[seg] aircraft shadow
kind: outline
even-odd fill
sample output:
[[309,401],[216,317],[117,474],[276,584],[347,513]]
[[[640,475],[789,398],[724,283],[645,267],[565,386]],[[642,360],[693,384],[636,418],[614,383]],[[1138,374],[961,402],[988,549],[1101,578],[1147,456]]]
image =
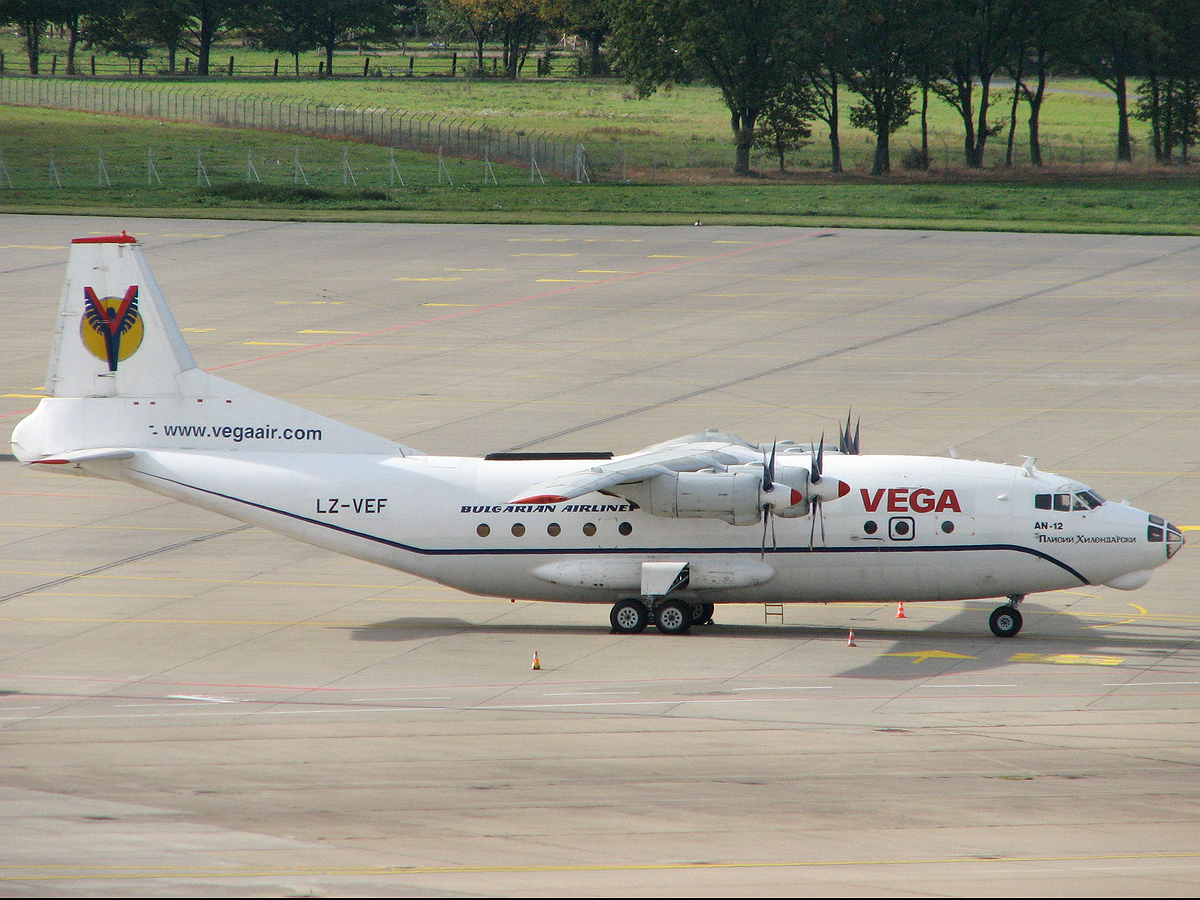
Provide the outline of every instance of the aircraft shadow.
[[[1026,601],[1021,607],[1026,626],[1018,636],[1008,639],[994,637],[988,628],[988,615],[998,602],[980,600],[925,628],[853,618],[857,648],[847,648],[847,654],[859,654],[863,664],[839,672],[839,677],[885,680],[920,680],[944,672],[964,674],[1038,662],[1112,666],[1132,655],[1143,661],[1188,654],[1200,665],[1200,651],[1192,625],[1155,622],[1152,627],[1131,617],[1140,633],[1119,630],[1121,623],[1060,613],[1058,609]],[[405,642],[463,633],[502,636],[595,636],[611,633],[603,619],[592,625],[547,625],[512,623],[475,623],[455,617],[415,617],[393,619],[351,628],[352,640]],[[715,625],[694,628],[685,641],[705,638],[785,641],[848,640],[848,626],[789,624],[752,625],[719,623],[720,607]],[[681,640],[660,635],[651,627],[639,640]],[[788,615],[803,616],[803,605],[788,607]]]

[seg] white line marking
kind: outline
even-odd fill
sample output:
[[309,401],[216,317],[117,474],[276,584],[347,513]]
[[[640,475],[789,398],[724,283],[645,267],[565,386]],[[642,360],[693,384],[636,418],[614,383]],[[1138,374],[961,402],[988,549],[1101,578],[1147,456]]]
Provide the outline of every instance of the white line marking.
[[833,686],[782,686],[780,687],[761,687],[739,688],[732,689],[733,692],[762,691],[791,690],[831,690]]

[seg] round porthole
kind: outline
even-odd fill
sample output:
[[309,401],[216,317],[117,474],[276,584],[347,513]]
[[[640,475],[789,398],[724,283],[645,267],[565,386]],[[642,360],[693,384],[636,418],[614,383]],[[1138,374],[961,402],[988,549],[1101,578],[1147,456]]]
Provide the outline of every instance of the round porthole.
[[864,524],[863,528],[865,533],[869,535],[875,534],[878,530],[878,526],[876,522],[872,520],[867,520]]
[[583,525],[582,529],[585,536],[591,537],[595,535],[597,531],[597,528],[595,524],[589,522]]
[[561,528],[559,524],[555,523],[550,523],[547,527],[547,533],[553,537],[557,537],[561,532]]
[[618,528],[619,533],[623,536],[627,536],[630,535],[633,529],[631,524],[628,522],[621,522]]
[[894,531],[897,536],[905,537],[905,536],[909,535],[911,528],[910,524],[904,520],[899,520],[894,523]]
[[941,529],[945,534],[949,534],[953,532],[955,527],[953,521],[946,520],[941,523]]
[[522,537],[525,533],[525,526],[520,523],[514,523],[511,528],[512,535],[516,537]]
[[478,536],[483,537],[488,537],[490,534],[490,527],[486,524],[481,524],[477,526],[476,532]]

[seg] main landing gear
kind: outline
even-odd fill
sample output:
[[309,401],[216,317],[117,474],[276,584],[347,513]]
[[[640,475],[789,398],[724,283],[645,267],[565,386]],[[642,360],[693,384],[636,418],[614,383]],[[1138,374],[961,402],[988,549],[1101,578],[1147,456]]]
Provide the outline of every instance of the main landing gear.
[[996,608],[992,613],[989,620],[989,624],[992,631],[996,636],[1006,638],[1015,636],[1022,629],[1023,619],[1017,608],[1018,604],[1024,599],[1024,595],[1012,595],[1008,597],[1009,603]]
[[611,608],[610,619],[613,632],[619,634],[636,634],[645,630],[652,618],[657,629],[664,635],[685,635],[695,625],[711,624],[714,608],[712,603],[693,604],[681,599],[663,599],[653,605],[653,615],[646,605],[640,598],[627,598],[619,601]]

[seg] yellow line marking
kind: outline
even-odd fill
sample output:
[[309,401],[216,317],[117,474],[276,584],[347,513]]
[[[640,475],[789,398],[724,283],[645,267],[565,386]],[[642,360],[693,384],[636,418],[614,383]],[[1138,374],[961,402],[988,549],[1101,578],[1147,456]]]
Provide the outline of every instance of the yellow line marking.
[[977,659],[978,657],[970,656],[951,652],[936,650],[919,651],[888,653],[880,654],[881,656],[900,657],[913,657],[912,663],[917,664],[932,658],[935,659]]
[[[1131,602],[1126,605],[1132,606],[1138,612],[1139,616],[1128,617],[1120,621],[1087,626],[1094,629],[1117,626],[1129,623],[1135,621],[1139,618],[1148,616],[1148,612],[1145,608]],[[1086,595],[1090,597],[1096,595]]]
[[40,399],[45,397],[48,395],[42,394],[7,393],[0,396],[4,398]]
[[65,245],[27,245],[12,244],[8,245],[0,245],[0,249],[36,250],[57,250],[66,249]]
[[1111,656],[1068,654],[1051,654],[1019,653],[1011,656],[1009,662],[1048,664],[1105,666],[1116,666],[1124,662],[1124,658]]
[[180,328],[181,332],[186,333],[206,333],[215,331],[215,328],[203,328],[190,327],[186,328]]
[[[1113,861],[1120,860],[1200,860],[1200,852],[1147,852],[1142,853],[1086,854],[1043,856],[1028,855],[966,856],[942,858],[905,858],[728,862],[543,865],[507,865],[473,866],[434,865],[421,866],[259,867],[211,869],[203,868],[144,866],[95,866],[56,864],[0,864],[0,876],[0,880],[42,880],[96,878],[161,878],[272,877],[322,874],[326,875],[389,876],[444,874],[609,872],[798,868],[826,868],[939,865],[987,865],[992,864]],[[58,872],[74,874],[36,875],[31,872]]]

